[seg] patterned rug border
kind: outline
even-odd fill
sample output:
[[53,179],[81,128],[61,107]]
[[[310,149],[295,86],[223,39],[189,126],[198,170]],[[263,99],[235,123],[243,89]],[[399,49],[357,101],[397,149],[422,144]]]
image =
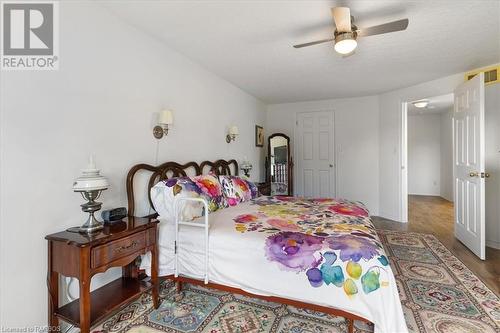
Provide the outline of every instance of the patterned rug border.
[[[449,270],[453,272],[456,277],[460,278],[461,282],[468,292],[474,295],[478,300],[482,300],[480,304],[483,309],[498,326],[500,326],[500,318],[496,319],[498,316],[495,312],[500,311],[500,295],[498,295],[491,289],[473,272],[468,268],[466,264],[462,261],[445,245],[434,235],[426,233],[380,229],[376,229],[377,233],[381,232],[383,235],[392,234],[399,234],[403,233],[407,235],[416,235],[423,238],[435,247],[431,248],[439,257],[439,258]],[[486,301],[497,302],[492,304],[492,307],[486,306],[482,303]],[[453,264],[458,262],[465,269],[459,269],[453,266]],[[477,288],[477,284],[481,288],[487,292],[482,294]],[[494,298],[487,297],[489,292]],[[447,257],[443,259],[443,255],[447,255]],[[494,308],[495,304],[498,309]],[[467,278],[463,276],[467,274]]]

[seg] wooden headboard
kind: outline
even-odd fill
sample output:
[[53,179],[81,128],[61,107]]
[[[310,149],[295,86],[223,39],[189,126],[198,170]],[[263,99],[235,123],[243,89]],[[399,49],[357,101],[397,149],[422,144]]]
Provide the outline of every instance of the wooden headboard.
[[129,216],[135,216],[135,203],[134,178],[139,171],[148,171],[151,173],[147,186],[147,196],[151,207],[153,206],[151,201],[150,190],[157,182],[174,177],[201,175],[211,172],[215,173],[217,175],[238,175],[238,164],[236,160],[232,159],[230,160],[218,160],[214,162],[210,161],[204,161],[199,164],[195,162],[190,162],[183,164],[175,162],[166,162],[158,166],[154,166],[147,164],[138,164],[134,166],[129,170],[126,181],[126,185],[128,202],[128,212]]

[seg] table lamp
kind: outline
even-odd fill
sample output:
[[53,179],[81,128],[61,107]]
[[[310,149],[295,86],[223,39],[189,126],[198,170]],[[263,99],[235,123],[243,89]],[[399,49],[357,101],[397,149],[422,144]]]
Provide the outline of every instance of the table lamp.
[[92,233],[101,230],[103,227],[103,223],[97,220],[94,215],[95,212],[101,209],[102,203],[94,201],[100,197],[103,190],[106,190],[109,186],[107,179],[100,175],[100,170],[96,168],[92,155],[91,154],[87,168],[82,170],[82,175],[77,178],[73,184],[73,191],[81,194],[84,199],[88,201],[87,203],[81,205],[83,212],[90,213],[87,221],[77,230],[82,233]]
[[252,164],[248,161],[246,157],[245,156],[241,164],[240,169],[243,170],[244,173],[246,177],[249,177],[250,175],[249,173],[252,169],[253,168]]

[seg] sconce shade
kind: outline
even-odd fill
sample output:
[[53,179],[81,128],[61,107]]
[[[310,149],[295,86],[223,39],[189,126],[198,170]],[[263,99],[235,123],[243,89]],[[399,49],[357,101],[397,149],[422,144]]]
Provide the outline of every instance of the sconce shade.
[[239,135],[239,130],[237,126],[231,126],[229,130],[229,134],[232,135]]
[[158,123],[162,125],[169,125],[173,124],[173,118],[172,111],[168,110],[162,110],[160,113]]

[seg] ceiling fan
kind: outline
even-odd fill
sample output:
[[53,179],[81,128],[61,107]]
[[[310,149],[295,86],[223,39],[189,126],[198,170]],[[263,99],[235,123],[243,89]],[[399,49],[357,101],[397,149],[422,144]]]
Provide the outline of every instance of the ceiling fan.
[[341,54],[346,55],[352,54],[357,46],[357,38],[405,30],[409,24],[409,20],[407,18],[383,24],[361,29],[354,25],[354,18],[351,16],[349,7],[334,7],[331,10],[336,29],[335,28],[334,37],[306,43],[294,45],[294,48],[300,48],[333,41],[335,42],[334,47],[335,51]]

